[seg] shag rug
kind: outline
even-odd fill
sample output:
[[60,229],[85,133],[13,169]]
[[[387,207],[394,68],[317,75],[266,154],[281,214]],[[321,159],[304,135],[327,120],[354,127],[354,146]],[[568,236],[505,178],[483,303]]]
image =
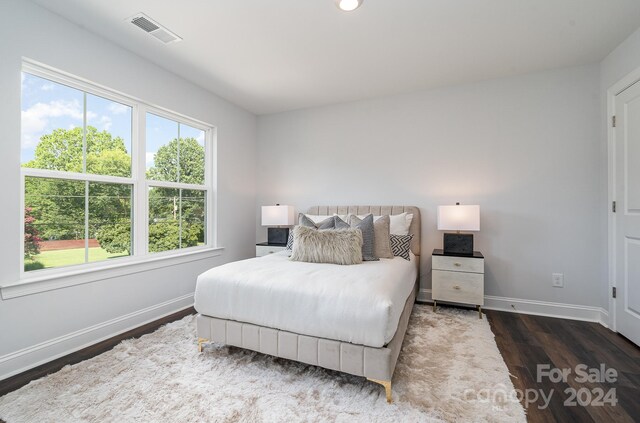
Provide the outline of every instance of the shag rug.
[[500,354],[486,318],[479,320],[476,312],[442,307],[434,314],[427,305],[415,305],[393,380],[393,404],[387,404],[382,387],[365,379],[227,346],[208,345],[202,354],[197,353],[194,315],[166,325],[151,334],[124,341],[110,351],[47,376],[0,398],[0,417],[8,423],[31,422],[350,422],[526,422],[525,413],[520,403],[509,394],[513,388],[507,368]]

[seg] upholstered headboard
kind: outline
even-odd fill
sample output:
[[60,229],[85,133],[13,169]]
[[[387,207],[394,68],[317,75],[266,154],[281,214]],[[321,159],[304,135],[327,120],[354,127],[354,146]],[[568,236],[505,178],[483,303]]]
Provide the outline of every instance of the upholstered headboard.
[[360,215],[371,213],[375,216],[384,215],[393,215],[400,214],[405,212],[413,214],[413,219],[409,229],[409,233],[414,235],[411,244],[411,250],[416,256],[420,256],[421,232],[421,223],[420,210],[414,206],[312,206],[307,211],[308,214],[319,215],[331,215],[336,214],[341,215],[345,215],[350,213]]

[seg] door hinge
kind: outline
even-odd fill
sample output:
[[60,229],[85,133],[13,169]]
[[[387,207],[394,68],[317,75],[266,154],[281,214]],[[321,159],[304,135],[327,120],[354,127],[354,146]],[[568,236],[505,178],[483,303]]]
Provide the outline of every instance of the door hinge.
[[617,291],[616,287],[612,287],[612,298],[616,298],[617,296]]
[[614,127],[615,129],[616,125],[616,116],[614,116],[616,115],[612,116],[612,127]]
[[613,201],[612,204],[612,212],[615,213],[616,213],[616,201]]

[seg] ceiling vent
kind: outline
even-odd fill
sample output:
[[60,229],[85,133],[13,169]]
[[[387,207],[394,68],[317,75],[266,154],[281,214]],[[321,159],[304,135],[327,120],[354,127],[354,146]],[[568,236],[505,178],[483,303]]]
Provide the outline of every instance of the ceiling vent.
[[139,13],[126,20],[166,44],[167,44],[183,40],[177,35],[142,13]]

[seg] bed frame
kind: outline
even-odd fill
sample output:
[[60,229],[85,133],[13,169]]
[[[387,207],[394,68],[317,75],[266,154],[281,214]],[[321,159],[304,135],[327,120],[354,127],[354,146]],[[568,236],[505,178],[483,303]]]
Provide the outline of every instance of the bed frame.
[[[418,276],[413,290],[407,299],[399,321],[397,330],[391,341],[383,347],[377,348],[334,340],[304,335],[237,321],[216,318],[200,314],[197,315],[198,350],[201,352],[204,343],[211,342],[235,346],[275,356],[367,378],[369,380],[384,386],[387,402],[392,403],[391,382],[418,289],[419,269],[418,265]],[[316,206],[309,209],[306,213],[317,215],[330,215],[335,214],[344,215],[351,213],[360,215],[371,213],[375,215],[396,214],[406,212],[414,214],[409,233],[414,235],[411,247],[419,262],[420,250],[421,219],[419,208],[412,206]]]

